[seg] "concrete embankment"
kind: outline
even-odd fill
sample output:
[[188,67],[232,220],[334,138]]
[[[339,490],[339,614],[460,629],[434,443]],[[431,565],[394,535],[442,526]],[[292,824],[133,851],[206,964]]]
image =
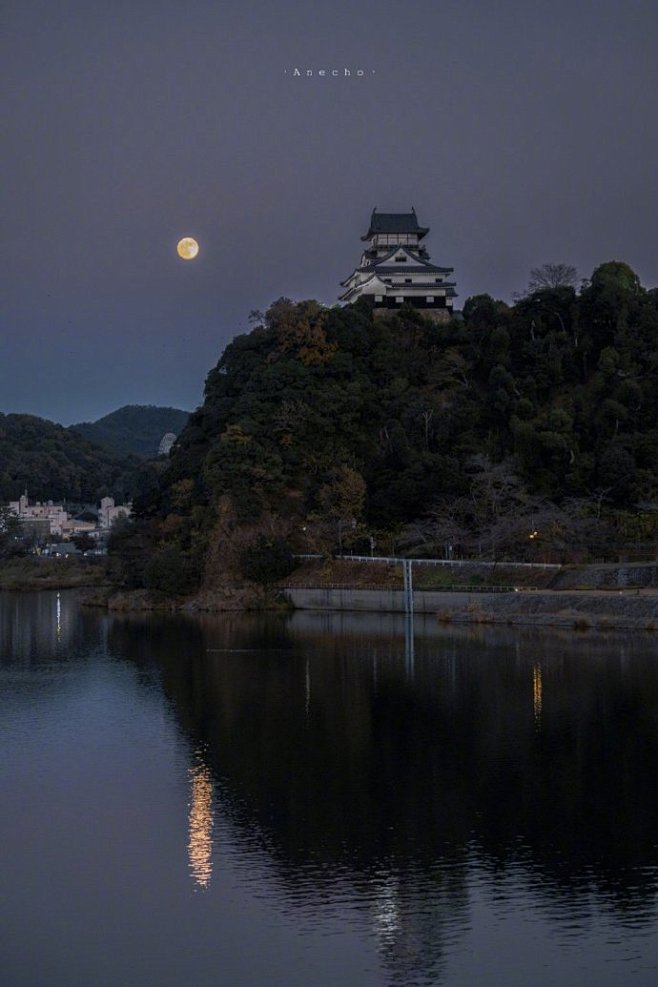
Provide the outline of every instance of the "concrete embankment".
[[[420,591],[414,593],[414,613],[434,614],[441,620],[452,622],[552,625],[585,628],[625,628],[658,629],[658,593],[638,590],[614,591],[521,591],[499,593]],[[285,590],[295,608],[305,610],[336,610],[382,612],[405,612],[404,593],[398,590],[372,590],[336,588],[294,588]]]
[[658,588],[658,565],[654,562],[636,563],[594,564],[579,566],[564,566],[555,576],[551,584],[551,589],[567,590],[574,589],[641,589]]

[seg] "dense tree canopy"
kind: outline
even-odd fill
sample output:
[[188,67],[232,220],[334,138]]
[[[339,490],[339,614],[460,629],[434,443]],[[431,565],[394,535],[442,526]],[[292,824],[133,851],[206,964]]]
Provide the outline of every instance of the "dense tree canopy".
[[355,532],[434,528],[434,543],[470,542],[482,552],[510,544],[511,518],[542,516],[571,539],[602,509],[626,513],[658,499],[658,297],[644,290],[627,264],[611,262],[598,267],[580,293],[569,283],[542,286],[510,306],[481,294],[465,301],[463,317],[438,326],[411,308],[376,318],[364,302],[344,308],[278,299],[253,331],[234,339],[207,378],[204,404],[191,416],[159,484],[138,500],[137,530],[153,551],[172,541],[185,556],[203,555],[218,512],[231,512],[237,525],[257,525],[261,516],[285,518],[294,548],[310,550],[333,543],[338,522],[353,520]]
[[30,499],[82,502],[94,502],[102,495],[113,494],[122,499],[131,489],[130,477],[137,463],[121,458],[107,449],[96,446],[78,434],[59,425],[31,415],[18,414],[0,415],[0,503],[16,499],[27,489]]

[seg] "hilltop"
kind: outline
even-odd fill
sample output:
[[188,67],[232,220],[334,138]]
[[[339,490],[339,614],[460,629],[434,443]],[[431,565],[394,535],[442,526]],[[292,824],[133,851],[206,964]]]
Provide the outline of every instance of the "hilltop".
[[188,420],[160,483],[136,501],[137,518],[115,546],[115,577],[121,584],[173,594],[216,591],[247,581],[266,582],[286,574],[292,552],[330,553],[339,547],[367,551],[374,537],[378,552],[457,553],[474,558],[529,558],[604,555],[621,543],[655,539],[658,492],[658,348],[658,291],[646,291],[626,263],[602,264],[579,292],[567,284],[539,288],[511,306],[483,294],[467,300],[462,319],[436,326],[410,307],[379,318],[362,302],[342,308],[280,299],[271,306],[259,327],[233,340],[207,378],[204,403]]
[[134,455],[144,459],[150,459],[157,456],[160,442],[165,433],[179,434],[187,423],[189,412],[179,409],[146,405],[130,405],[124,406],[94,422],[83,422],[70,426],[71,430],[78,433],[98,445],[104,446],[120,456]]
[[0,503],[15,499],[27,488],[30,499],[62,501],[93,502],[106,493],[111,493],[123,500],[126,476],[137,464],[136,460],[122,457],[103,447],[94,444],[75,432],[47,420],[27,414],[0,414]]

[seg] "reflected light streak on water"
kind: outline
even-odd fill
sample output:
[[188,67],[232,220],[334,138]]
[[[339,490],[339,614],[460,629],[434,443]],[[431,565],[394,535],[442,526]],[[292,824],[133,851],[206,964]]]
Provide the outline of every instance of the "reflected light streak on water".
[[206,889],[211,881],[213,865],[212,855],[213,851],[213,826],[214,822],[213,803],[213,784],[209,769],[202,763],[189,769],[192,789],[188,820],[189,825],[188,850],[189,870],[194,881],[201,888]]
[[399,929],[398,882],[394,877],[388,876],[385,880],[378,882],[373,890],[374,920],[374,927],[378,936],[383,942],[392,941]]
[[533,665],[533,712],[536,729],[541,729],[542,706],[543,700],[543,691],[542,672],[540,664],[538,662]]

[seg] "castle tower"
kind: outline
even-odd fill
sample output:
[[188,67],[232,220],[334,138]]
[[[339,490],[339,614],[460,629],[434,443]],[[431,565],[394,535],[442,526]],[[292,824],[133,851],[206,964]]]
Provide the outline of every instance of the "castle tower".
[[358,266],[341,285],[346,289],[339,299],[349,304],[365,297],[372,304],[376,314],[394,310],[406,303],[422,311],[424,315],[438,321],[445,321],[451,317],[453,300],[456,296],[454,281],[447,280],[455,269],[431,264],[426,248],[421,242],[430,230],[419,225],[414,208],[410,213],[379,213],[373,210],[368,231],[360,239],[369,244],[364,249]]

